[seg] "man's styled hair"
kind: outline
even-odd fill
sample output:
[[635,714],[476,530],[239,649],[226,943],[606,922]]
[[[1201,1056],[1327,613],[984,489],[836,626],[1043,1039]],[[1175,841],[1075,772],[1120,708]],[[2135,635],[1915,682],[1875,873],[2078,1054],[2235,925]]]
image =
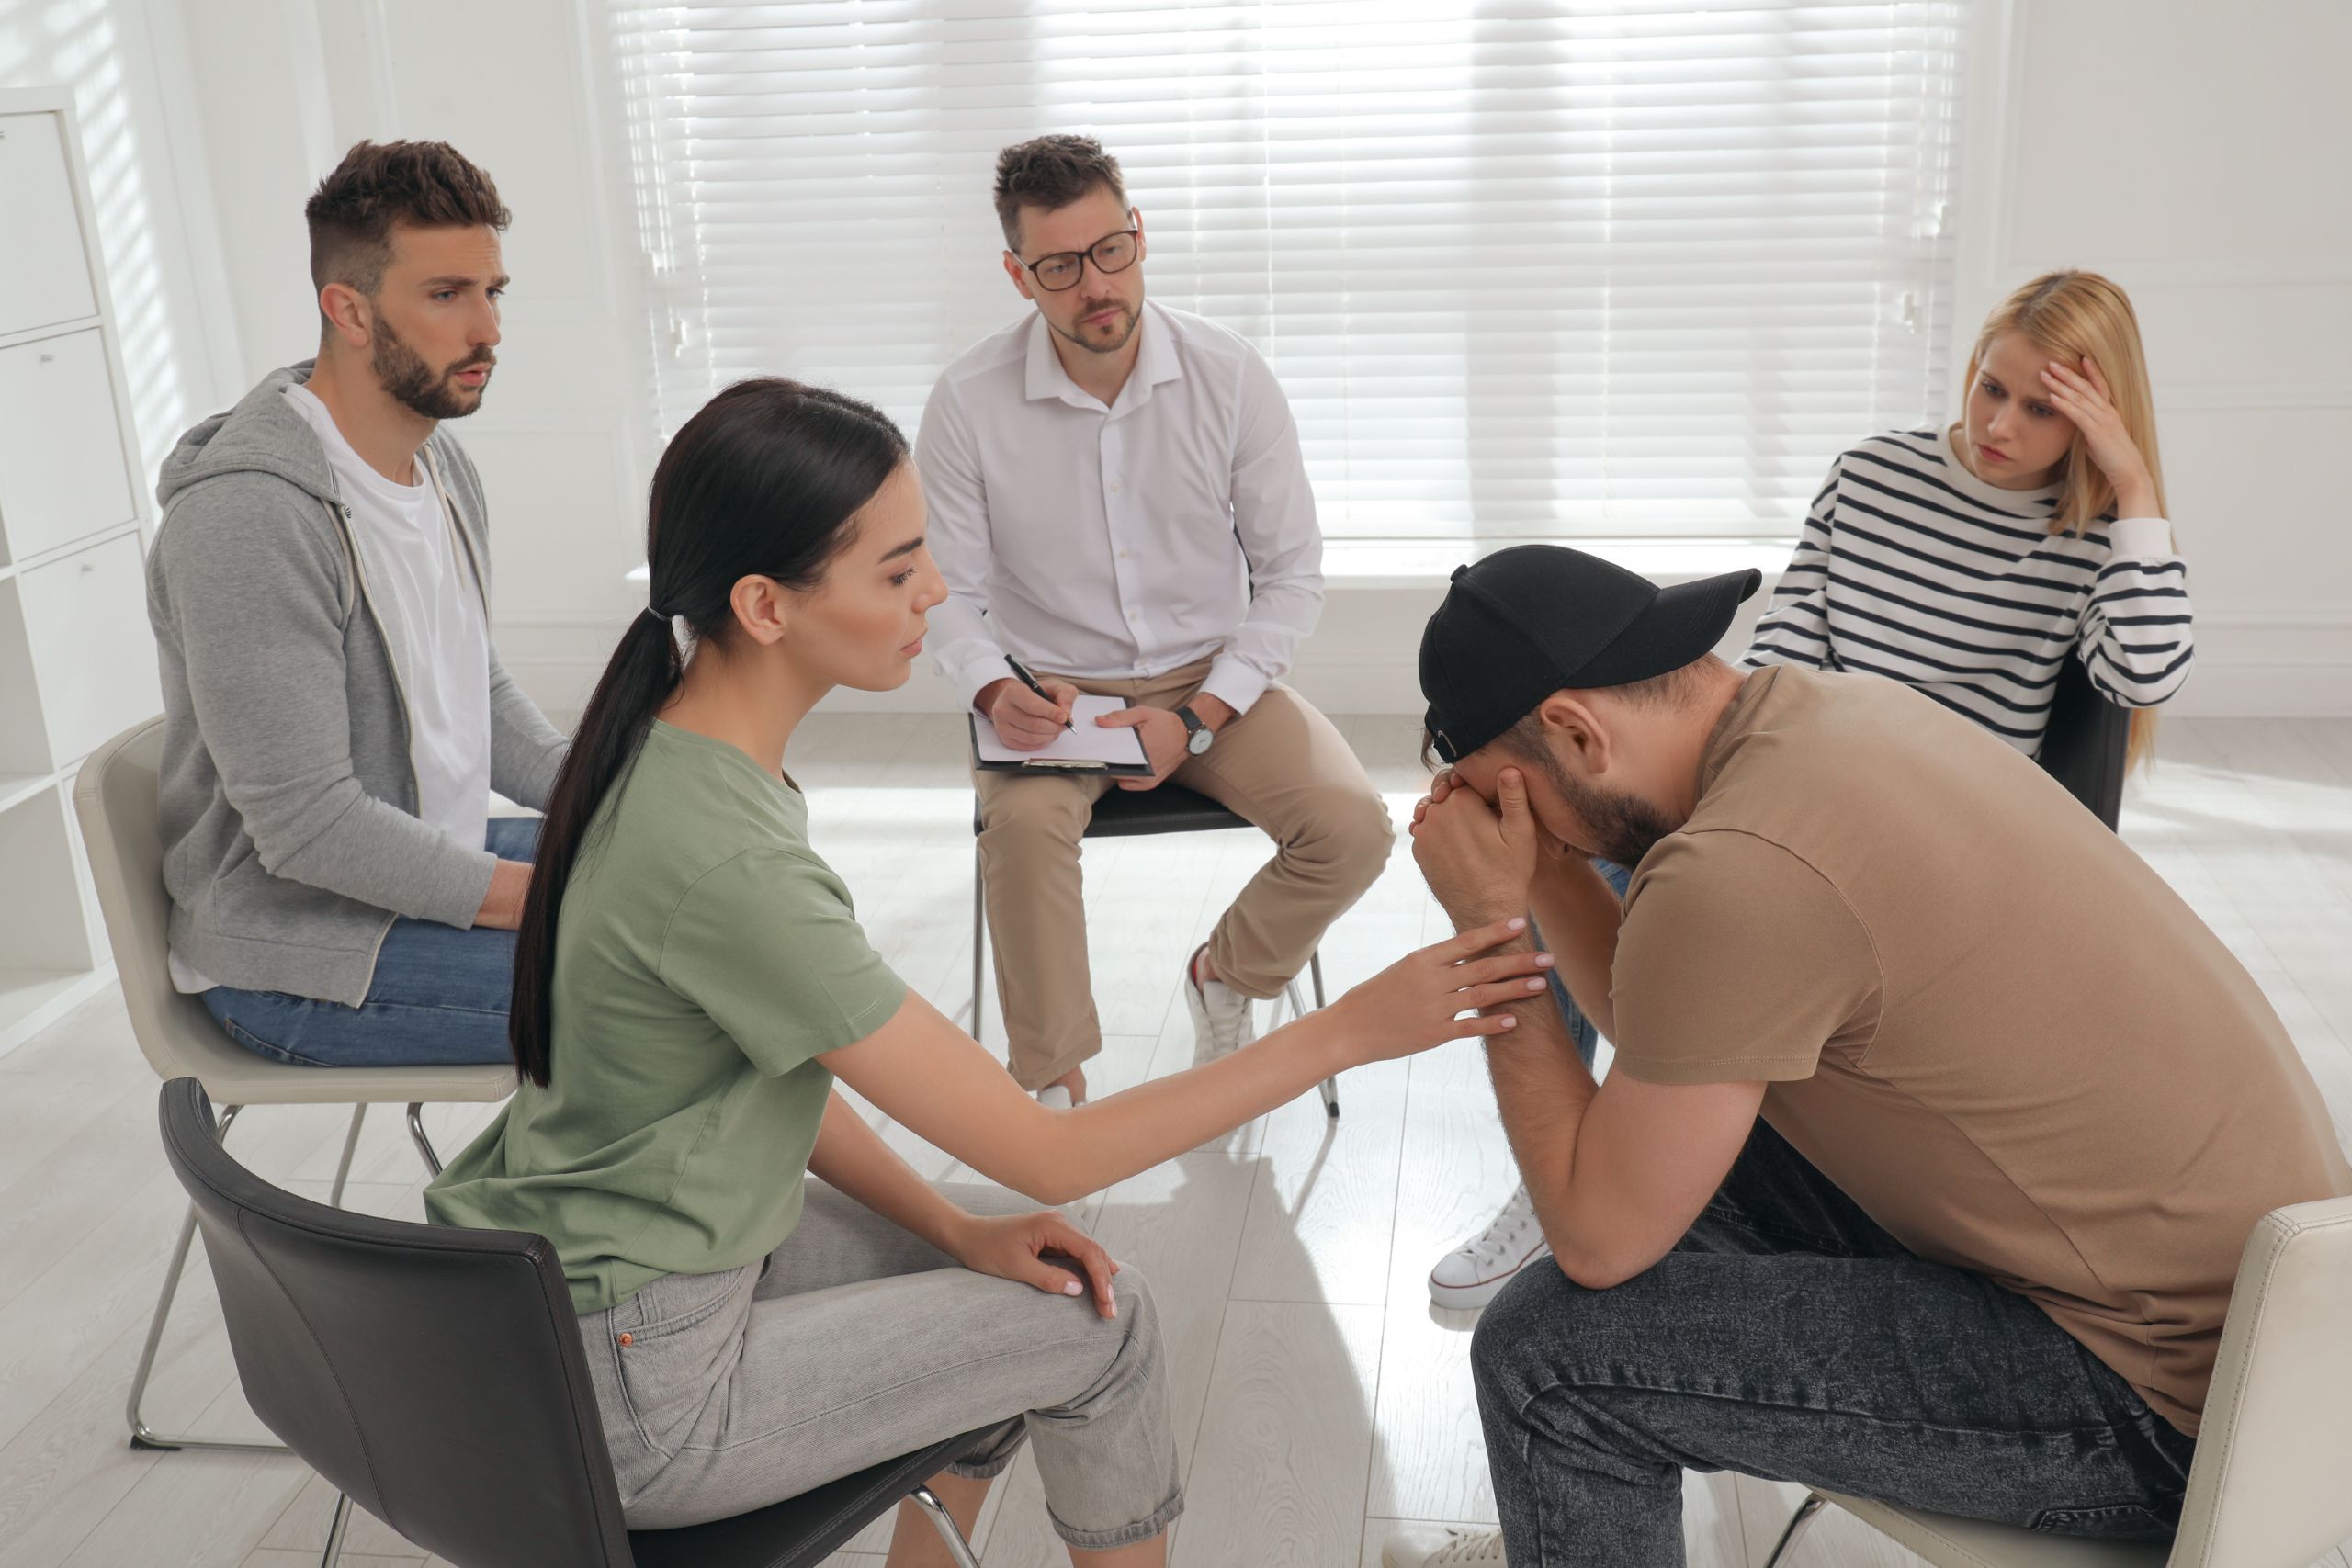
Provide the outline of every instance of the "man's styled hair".
[[379,290],[391,254],[391,232],[397,224],[422,228],[485,226],[503,231],[512,220],[489,175],[445,142],[403,141],[382,143],[363,141],[354,145],[311,195],[305,210],[311,246],[311,271],[314,290],[339,282],[372,298]]
[[1050,134],[1009,147],[999,154],[993,195],[995,208],[1008,247],[1018,253],[1019,210],[1025,205],[1053,211],[1079,201],[1099,186],[1106,188],[1124,206],[1126,200],[1120,165],[1094,138],[1071,134]]

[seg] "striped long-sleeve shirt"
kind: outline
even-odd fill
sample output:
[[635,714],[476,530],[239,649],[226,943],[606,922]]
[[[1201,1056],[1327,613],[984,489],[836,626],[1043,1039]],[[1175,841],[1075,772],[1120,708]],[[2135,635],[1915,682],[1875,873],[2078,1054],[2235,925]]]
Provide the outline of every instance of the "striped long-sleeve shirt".
[[2099,519],[2077,536],[2048,530],[2059,491],[1999,490],[1967,472],[1939,429],[1877,435],[1839,456],[1811,507],[1794,555],[1756,630],[1747,663],[1794,662],[1823,670],[1873,672],[1899,680],[1982,724],[2030,755],[2038,753],[2062,660],[2079,656],[2100,693],[2125,706],[2154,705],[2174,695],[2188,677],[2194,651],[2184,561],[2171,547],[2169,524],[2162,518]]

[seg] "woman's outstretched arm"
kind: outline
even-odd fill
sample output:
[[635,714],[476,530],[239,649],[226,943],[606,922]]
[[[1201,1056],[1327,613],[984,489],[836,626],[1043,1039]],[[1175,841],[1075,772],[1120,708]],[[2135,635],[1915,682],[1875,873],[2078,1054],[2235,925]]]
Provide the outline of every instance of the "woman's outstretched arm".
[[1525,928],[1516,918],[1415,952],[1326,1008],[1219,1060],[1068,1111],[1045,1108],[1019,1089],[992,1056],[920,996],[911,993],[888,1022],[864,1040],[821,1058],[839,1078],[914,1133],[989,1179],[1045,1203],[1071,1201],[1204,1144],[1291,1100],[1336,1072],[1470,1035],[1490,1035],[1514,1026],[1509,1016],[1458,1018],[1465,1010],[1499,1006],[1543,988],[1550,955],[1523,952],[1480,957]]

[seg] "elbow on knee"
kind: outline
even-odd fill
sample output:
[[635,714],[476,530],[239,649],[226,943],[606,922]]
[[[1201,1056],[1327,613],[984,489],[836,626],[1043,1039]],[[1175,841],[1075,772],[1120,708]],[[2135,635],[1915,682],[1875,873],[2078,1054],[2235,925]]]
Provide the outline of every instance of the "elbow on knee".
[[1607,1258],[1577,1250],[1562,1251],[1555,1245],[1552,1258],[1563,1274],[1576,1285],[1588,1290],[1604,1291],[1623,1283],[1642,1271],[1642,1267],[1628,1266],[1626,1260]]

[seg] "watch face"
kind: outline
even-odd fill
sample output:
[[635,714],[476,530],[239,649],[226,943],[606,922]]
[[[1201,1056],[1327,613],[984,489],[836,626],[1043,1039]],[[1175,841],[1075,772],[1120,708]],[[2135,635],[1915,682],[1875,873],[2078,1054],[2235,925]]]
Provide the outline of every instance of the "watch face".
[[1194,755],[1204,753],[1210,747],[1214,739],[1214,732],[1204,726],[1189,735],[1187,745],[1189,752]]

